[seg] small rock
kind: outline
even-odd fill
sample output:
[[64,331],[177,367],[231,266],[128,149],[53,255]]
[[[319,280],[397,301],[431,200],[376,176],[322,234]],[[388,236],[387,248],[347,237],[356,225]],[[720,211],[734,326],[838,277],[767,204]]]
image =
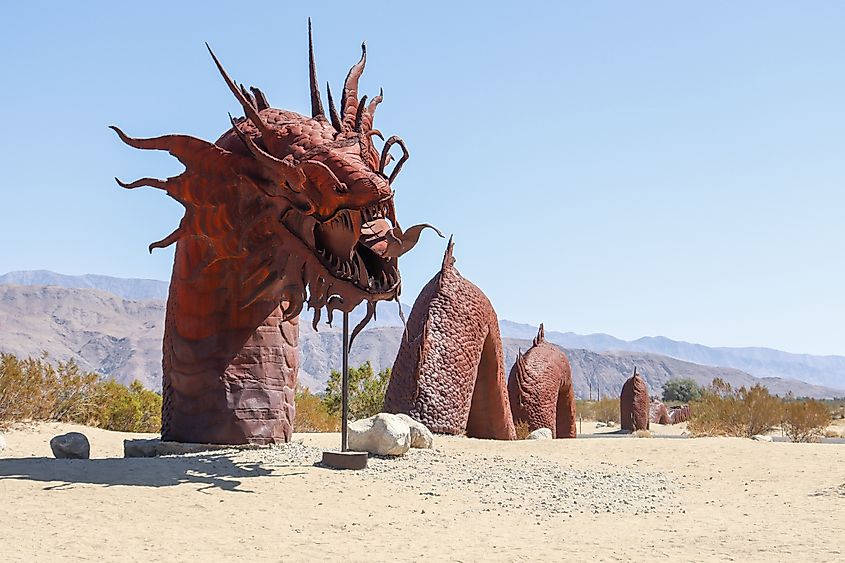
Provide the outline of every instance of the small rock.
[[6,441],[4,436],[1,432],[0,435],[0,451],[2,451],[6,449]]
[[606,426],[608,425],[603,422],[596,422],[595,427],[597,428],[601,428],[608,427]]
[[770,436],[764,435],[755,435],[751,437],[752,440],[764,442],[772,442],[773,440],[774,439]]
[[365,451],[373,454],[394,456],[403,455],[410,449],[411,439],[411,431],[409,425],[396,415],[387,413],[380,413],[374,416],[350,423],[348,427],[348,446],[351,451]]
[[418,421],[403,413],[395,415],[409,425],[411,436],[411,447],[414,448],[428,449],[432,448],[433,442],[433,435],[425,425]]
[[530,440],[553,439],[552,431],[547,428],[540,428],[533,431],[528,435],[526,439]]
[[84,434],[76,432],[71,432],[66,434],[55,436],[50,441],[50,446],[54,456],[58,459],[88,459],[90,456],[90,445],[88,439]]

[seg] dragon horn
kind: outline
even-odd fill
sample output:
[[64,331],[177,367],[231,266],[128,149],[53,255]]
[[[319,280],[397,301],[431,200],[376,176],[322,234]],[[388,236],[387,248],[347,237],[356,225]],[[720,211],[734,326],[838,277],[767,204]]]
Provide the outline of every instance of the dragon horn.
[[343,126],[345,130],[352,130],[354,126],[358,103],[358,82],[366,63],[366,44],[363,42],[361,47],[362,51],[361,59],[356,64],[351,67],[344,84],[343,94],[341,106]]
[[327,91],[329,107],[330,116],[331,122],[336,131],[340,132],[342,128],[341,120],[336,108],[334,102],[331,91],[330,85],[331,84],[327,83]]
[[228,75],[220,62],[213,52],[208,43],[205,44],[214,62],[227,85],[241,105],[246,115],[258,129],[264,138],[270,138],[272,134],[270,129],[260,116],[257,110]]
[[309,64],[310,89],[312,117],[316,118],[321,116],[325,117],[324,111],[317,81],[316,68],[313,45],[312,28],[311,20],[309,16],[308,21]]

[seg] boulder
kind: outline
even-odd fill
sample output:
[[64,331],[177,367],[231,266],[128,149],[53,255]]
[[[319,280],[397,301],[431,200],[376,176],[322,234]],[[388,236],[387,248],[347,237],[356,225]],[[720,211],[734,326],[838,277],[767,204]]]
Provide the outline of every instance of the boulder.
[[381,413],[374,416],[350,423],[348,427],[348,446],[351,451],[363,451],[378,455],[396,456],[405,454],[411,448],[411,431],[409,425],[395,414]]
[[88,459],[90,456],[90,445],[88,439],[84,434],[76,432],[71,432],[66,434],[55,436],[50,441],[50,446],[54,456],[58,459]]
[[6,441],[4,436],[1,432],[0,435],[0,452],[1,452],[6,449]]
[[553,438],[552,431],[547,428],[538,428],[529,434],[526,439],[531,440],[538,440],[551,439]]
[[418,421],[403,413],[395,415],[400,419],[407,423],[410,429],[411,443],[411,448],[431,449],[433,444],[433,435],[425,425]]
[[762,435],[755,435],[751,437],[752,440],[764,442],[772,442],[773,440],[772,436]]

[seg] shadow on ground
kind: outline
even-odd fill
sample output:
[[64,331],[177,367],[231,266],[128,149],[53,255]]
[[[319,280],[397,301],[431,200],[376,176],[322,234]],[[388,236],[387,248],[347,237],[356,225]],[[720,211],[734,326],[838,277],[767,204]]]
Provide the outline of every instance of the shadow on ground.
[[227,491],[253,493],[241,487],[248,479],[263,477],[284,477],[302,474],[303,472],[281,474],[264,467],[259,463],[237,463],[227,454],[210,454],[201,456],[180,456],[156,458],[127,458],[70,460],[41,457],[0,459],[0,481],[10,479],[31,480],[51,483],[44,490],[73,488],[77,484],[116,486],[167,487],[188,483],[201,485],[197,490],[204,493],[208,489],[218,489]]

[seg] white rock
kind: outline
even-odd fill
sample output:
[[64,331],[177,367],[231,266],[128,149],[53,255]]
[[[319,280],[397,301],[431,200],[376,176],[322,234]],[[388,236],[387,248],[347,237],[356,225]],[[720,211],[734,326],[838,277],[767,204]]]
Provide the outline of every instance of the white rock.
[[596,422],[595,427],[598,428],[602,428],[607,427],[607,424],[603,422]]
[[547,428],[540,428],[533,431],[528,435],[526,439],[530,440],[553,439],[552,431]]
[[433,435],[427,427],[422,423],[403,413],[395,415],[409,425],[411,436],[411,447],[414,448],[428,449],[432,448],[433,442]]
[[0,435],[0,451],[2,451],[6,449],[6,441],[4,436],[1,432]]
[[772,442],[773,440],[774,439],[770,436],[764,435],[755,435],[751,437],[752,440],[764,442]]
[[351,451],[364,451],[374,454],[396,456],[405,454],[410,448],[411,440],[411,433],[409,425],[396,415],[387,413],[380,413],[375,416],[350,423],[348,427],[348,446]]
[[84,434],[76,432],[71,432],[66,434],[55,436],[50,441],[50,447],[55,457],[59,459],[88,459],[90,455],[90,445],[88,439]]

